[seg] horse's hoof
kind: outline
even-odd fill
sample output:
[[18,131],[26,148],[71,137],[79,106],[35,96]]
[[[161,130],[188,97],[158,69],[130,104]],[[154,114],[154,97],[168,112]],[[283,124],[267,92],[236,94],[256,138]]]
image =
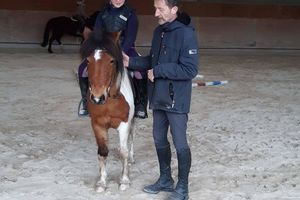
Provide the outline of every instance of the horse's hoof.
[[102,186],[98,186],[97,188],[96,186],[96,191],[97,193],[101,193],[105,191],[106,189],[106,188]]
[[135,164],[135,159],[134,158],[130,158],[128,164],[130,165]]
[[101,181],[98,181],[96,184],[96,192],[100,193],[105,191],[106,189],[106,183]]
[[122,191],[124,191],[130,187],[130,184],[120,184],[119,186],[119,190]]

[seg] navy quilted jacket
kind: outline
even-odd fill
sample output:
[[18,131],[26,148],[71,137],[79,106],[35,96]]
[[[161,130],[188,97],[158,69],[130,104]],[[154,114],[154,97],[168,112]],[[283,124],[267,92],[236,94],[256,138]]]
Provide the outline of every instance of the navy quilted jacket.
[[194,28],[179,21],[178,19],[173,22],[158,26],[154,31],[151,48],[149,56],[129,58],[129,68],[133,69],[142,70],[153,68],[155,79],[153,83],[148,80],[148,93],[150,109],[156,109],[179,113],[188,113],[190,110],[190,106],[192,87],[192,79],[198,74],[199,55],[198,48],[198,44]]

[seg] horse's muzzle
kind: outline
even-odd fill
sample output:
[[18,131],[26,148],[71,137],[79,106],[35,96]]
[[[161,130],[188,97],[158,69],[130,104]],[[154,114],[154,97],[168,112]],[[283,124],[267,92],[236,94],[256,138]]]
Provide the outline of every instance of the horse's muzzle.
[[99,98],[95,97],[92,93],[91,98],[92,102],[95,104],[100,105],[105,104],[106,100],[105,96],[103,95]]

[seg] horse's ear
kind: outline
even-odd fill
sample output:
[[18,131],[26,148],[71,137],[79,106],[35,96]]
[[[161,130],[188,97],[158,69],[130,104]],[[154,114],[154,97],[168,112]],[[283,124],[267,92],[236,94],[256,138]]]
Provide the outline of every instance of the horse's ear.
[[121,34],[121,31],[117,32],[115,32],[111,33],[113,39],[116,44],[118,44]]

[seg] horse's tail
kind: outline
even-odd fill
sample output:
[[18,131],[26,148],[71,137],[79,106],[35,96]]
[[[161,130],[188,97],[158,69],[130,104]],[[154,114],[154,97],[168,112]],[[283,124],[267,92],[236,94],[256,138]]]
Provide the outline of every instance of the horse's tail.
[[42,47],[46,47],[48,44],[49,37],[51,28],[51,25],[50,27],[52,19],[50,19],[47,23],[45,28],[43,38],[43,42],[41,44]]

